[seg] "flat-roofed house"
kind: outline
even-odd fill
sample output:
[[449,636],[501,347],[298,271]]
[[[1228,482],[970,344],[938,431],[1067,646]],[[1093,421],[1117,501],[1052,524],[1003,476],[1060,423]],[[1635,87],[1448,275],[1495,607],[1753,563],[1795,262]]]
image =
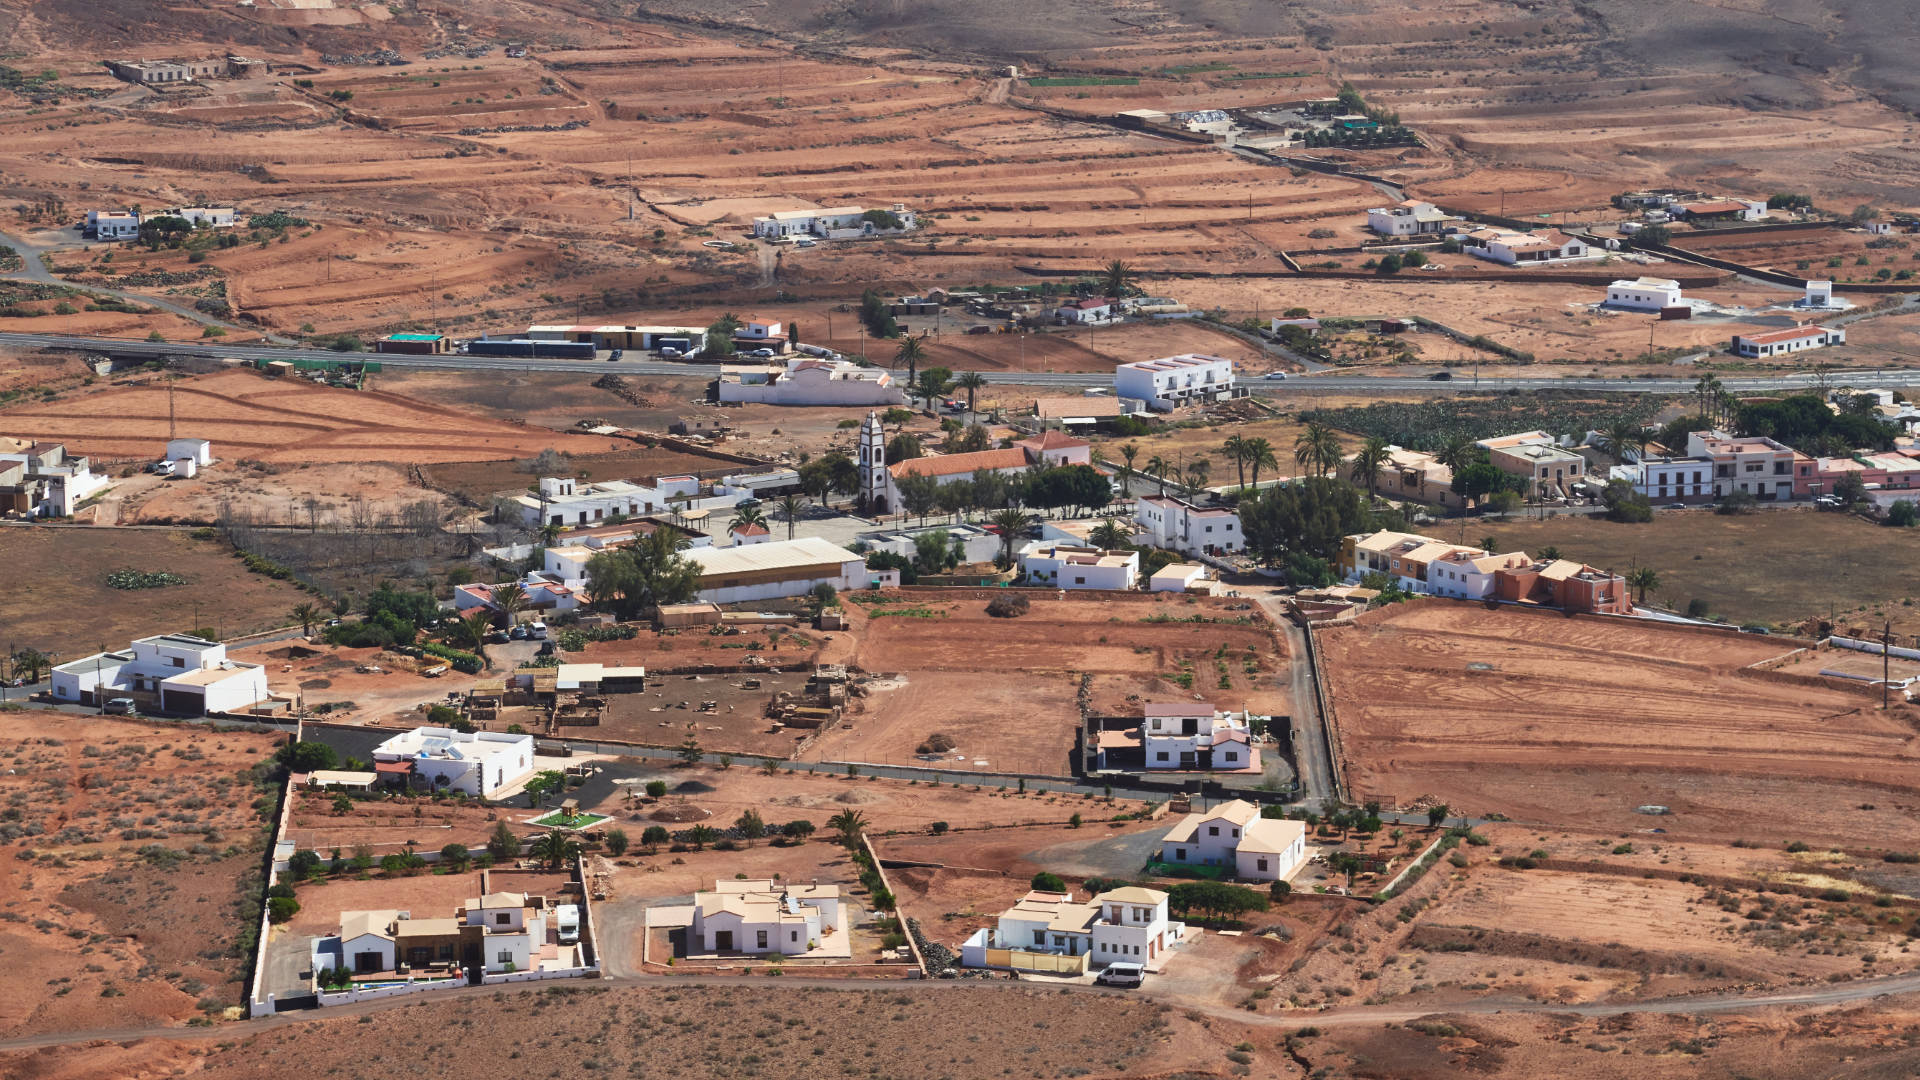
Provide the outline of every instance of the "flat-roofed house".
[[738,954],[799,956],[820,950],[832,935],[846,933],[839,887],[835,885],[784,883],[772,880],[717,880],[714,890],[696,893],[688,936],[688,949],[710,954]]
[[1083,902],[1069,892],[1030,891],[997,917],[995,926],[978,929],[962,946],[962,966],[1073,974],[1117,963],[1134,963],[1157,970],[1162,958],[1185,937],[1185,925],[1168,918],[1168,893],[1135,885],[1107,890]]

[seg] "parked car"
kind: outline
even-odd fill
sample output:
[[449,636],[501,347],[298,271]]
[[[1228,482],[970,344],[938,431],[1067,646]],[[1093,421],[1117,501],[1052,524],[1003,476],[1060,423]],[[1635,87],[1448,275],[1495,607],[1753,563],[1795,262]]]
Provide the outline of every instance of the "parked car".
[[489,644],[503,644],[508,642],[510,638],[507,632],[495,630],[487,634],[484,639]]
[[123,698],[109,699],[103,707],[102,711],[107,714],[122,715],[133,715],[137,714],[136,704],[132,698]]
[[623,355],[623,351],[619,349],[612,349],[607,358],[608,362],[615,362],[621,360]]
[[1132,963],[1110,963],[1096,977],[1096,983],[1106,986],[1128,988],[1138,987],[1143,984],[1145,972],[1143,965]]
[[680,357],[682,355],[679,349],[669,346],[664,346],[659,351],[661,359],[672,359]]
[[1453,372],[1444,370],[1432,373],[1428,378],[1433,381],[1450,381],[1453,377]]
[[817,241],[809,239],[796,240],[796,246],[802,248],[809,248],[817,245]]
[[528,627],[516,623],[509,631],[509,638],[512,640],[526,640],[530,638],[531,634]]
[[763,358],[772,358],[776,353],[770,348],[760,348],[751,351],[745,355]]
[[993,333],[993,327],[985,324],[978,324],[970,326],[966,331],[967,335],[984,335]]
[[1666,509],[1671,510],[1682,510],[1687,509],[1687,504],[1683,503],[1673,503],[1667,505]]
[[545,623],[541,621],[536,621],[528,624],[527,629],[530,640],[545,640],[548,635],[548,629]]

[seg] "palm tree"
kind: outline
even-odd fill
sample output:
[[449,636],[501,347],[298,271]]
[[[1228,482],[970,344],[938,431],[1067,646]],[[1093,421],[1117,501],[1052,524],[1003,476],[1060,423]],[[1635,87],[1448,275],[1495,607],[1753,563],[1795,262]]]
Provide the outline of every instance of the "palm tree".
[[1338,435],[1330,428],[1317,422],[1310,423],[1295,442],[1293,450],[1296,463],[1316,476],[1323,476],[1337,468],[1343,456]]
[[1271,443],[1266,438],[1253,438],[1246,441],[1246,449],[1247,463],[1251,471],[1251,478],[1254,488],[1258,487],[1259,474],[1263,467],[1278,470],[1278,462]]
[[848,809],[835,814],[828,822],[828,827],[837,833],[842,844],[850,849],[856,847],[860,838],[869,824],[862,813],[853,809]]
[[1433,455],[1435,461],[1452,469],[1459,469],[1472,462],[1477,448],[1473,440],[1461,433],[1453,433],[1448,436],[1446,440]]
[[906,385],[911,393],[917,377],[917,363],[925,357],[924,334],[920,337],[907,337],[902,340],[896,350],[895,359],[896,363],[905,364],[908,370]]
[[1206,487],[1211,462],[1204,458],[1197,458],[1194,462],[1187,464],[1184,471],[1186,476],[1190,497],[1198,497],[1200,491]]
[[313,624],[320,619],[323,613],[316,605],[309,603],[301,603],[292,609],[290,613],[292,619],[301,624],[303,637],[311,636]]
[[1238,487],[1245,489],[1246,440],[1237,433],[1228,436],[1216,453],[1230,460],[1235,464],[1238,476]]
[[559,525],[550,521],[539,527],[539,534],[543,545],[550,546],[557,540],[562,530]]
[[535,841],[529,849],[529,854],[549,864],[551,869],[558,871],[562,869],[580,853],[581,845],[571,837],[569,833],[559,829],[553,829]]
[[988,383],[986,377],[978,372],[969,371],[962,373],[955,377],[952,384],[956,389],[961,389],[967,391],[967,410],[970,418],[975,411],[975,395],[978,389],[985,387]]
[[1125,464],[1125,470],[1122,476],[1123,497],[1130,497],[1130,481],[1134,468],[1134,462],[1141,448],[1136,442],[1129,442],[1120,446],[1118,450]]
[[1389,444],[1382,436],[1370,436],[1352,458],[1350,476],[1356,483],[1364,482],[1370,496],[1376,495],[1378,475],[1391,461]]
[[518,614],[528,605],[528,598],[525,590],[519,583],[507,583],[493,590],[493,602],[505,616],[510,627],[518,624]]
[[485,609],[477,609],[453,622],[452,635],[458,640],[462,640],[484,665],[487,661],[485,650],[485,638],[492,628],[492,614]]
[[1643,452],[1649,439],[1643,426],[1624,417],[1612,421],[1600,434],[1603,443],[1618,465],[1626,465],[1629,452],[1637,456]]
[[1638,603],[1644,606],[1647,590],[1659,588],[1660,580],[1658,571],[1651,567],[1634,567],[1625,577],[1625,581],[1628,586],[1637,590],[1639,595]]
[[764,510],[759,503],[735,508],[733,521],[733,527],[766,526],[766,518]]
[[789,541],[794,538],[795,526],[799,517],[805,508],[807,501],[803,496],[787,495],[782,498],[778,505],[779,513],[788,526]]
[[992,513],[988,519],[989,523],[997,529],[1000,535],[1004,560],[1008,567],[1012,565],[1015,545],[1032,523],[1028,511],[1018,507],[1008,507]]
[[1094,546],[1103,550],[1119,550],[1128,546],[1132,537],[1131,528],[1117,520],[1110,518],[1089,531],[1089,540]]
[[1164,497],[1166,489],[1166,474],[1175,467],[1170,460],[1160,455],[1155,455],[1148,460],[1146,469],[1158,483],[1158,494]]
[[1499,554],[1499,546],[1497,538],[1491,535],[1480,537],[1478,544],[1480,548],[1490,554]]
[[1132,287],[1137,277],[1137,273],[1131,265],[1123,260],[1115,259],[1104,266],[1100,274],[1100,283],[1105,295],[1117,300],[1124,297],[1128,289]]

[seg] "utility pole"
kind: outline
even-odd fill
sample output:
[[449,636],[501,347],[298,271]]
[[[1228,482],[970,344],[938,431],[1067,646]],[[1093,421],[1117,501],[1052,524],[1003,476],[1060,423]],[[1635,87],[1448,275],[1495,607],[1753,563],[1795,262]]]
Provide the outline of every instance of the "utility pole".
[[1889,618],[1884,625],[1882,638],[1883,650],[1883,710],[1890,708],[1890,647],[1892,638]]
[[176,426],[174,380],[171,375],[167,375],[168,404],[169,414],[169,442],[176,438]]

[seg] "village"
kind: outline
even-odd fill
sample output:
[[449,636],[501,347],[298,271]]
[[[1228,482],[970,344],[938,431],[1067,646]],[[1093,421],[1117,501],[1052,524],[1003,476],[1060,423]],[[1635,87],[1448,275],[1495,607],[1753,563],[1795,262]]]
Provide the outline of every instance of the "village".
[[299,2],[205,14],[251,27],[230,41],[103,32],[0,80],[0,123],[16,136],[0,235],[0,549],[15,573],[0,599],[0,946],[20,989],[0,1010],[0,1074],[72,1076],[500,1069],[746,1076],[804,1061],[849,1075],[1275,1077],[1773,1074],[1756,1046],[1820,1035],[1875,1063],[1912,1041],[1920,741],[1920,376],[1913,375],[1920,207],[1879,157],[1903,152],[1906,123],[1884,98],[1703,105],[1660,77],[1582,72],[1606,19],[1503,10],[1425,41],[1433,11],[1351,14],[1266,40],[1158,9],[1064,48],[1057,12],[1017,19],[1029,45],[947,53],[901,42],[946,32],[932,20],[881,38],[781,24],[792,12],[452,12]]

